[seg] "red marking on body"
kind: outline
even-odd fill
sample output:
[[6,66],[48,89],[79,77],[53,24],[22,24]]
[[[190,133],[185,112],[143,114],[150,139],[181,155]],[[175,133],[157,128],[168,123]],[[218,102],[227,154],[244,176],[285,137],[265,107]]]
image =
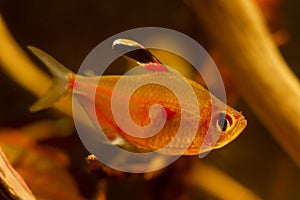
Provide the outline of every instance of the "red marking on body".
[[151,64],[144,65],[145,68],[149,71],[168,71],[168,70],[164,65],[160,64],[151,63]]
[[166,107],[161,108],[164,109],[166,116],[166,120],[172,119],[170,118],[175,115],[175,111],[173,111]]
[[75,86],[75,79],[76,77],[72,75],[69,77],[69,81],[68,90],[73,90],[73,89]]

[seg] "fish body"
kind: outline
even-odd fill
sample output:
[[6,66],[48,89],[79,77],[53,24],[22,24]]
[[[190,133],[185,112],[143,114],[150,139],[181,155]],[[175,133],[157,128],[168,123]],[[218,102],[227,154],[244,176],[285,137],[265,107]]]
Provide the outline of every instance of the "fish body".
[[[122,76],[116,75],[106,75],[99,77],[87,77],[75,74],[69,71],[50,56],[41,50],[31,47],[30,49],[45,63],[56,78],[56,82],[48,94],[33,106],[33,110],[38,110],[50,106],[69,90],[77,96],[86,112],[94,123],[99,123],[107,137],[111,140],[119,137],[138,148],[148,151],[154,151],[162,148],[169,144],[166,153],[174,155],[178,154],[184,150],[184,155],[194,155],[222,147],[236,138],[246,126],[247,122],[241,113],[228,106],[209,93],[204,87],[189,79],[186,79],[186,83],[190,85],[193,90],[199,105],[192,104],[187,101],[185,105],[181,105],[174,93],[164,86],[159,84],[151,83],[141,86],[131,94],[129,102],[129,112],[132,120],[138,127],[144,127],[152,123],[160,123],[155,119],[159,116],[164,116],[165,122],[161,130],[151,137],[145,137],[146,132],[141,132],[139,137],[128,134],[119,125],[115,120],[112,110],[112,98],[115,98],[115,102],[122,103],[130,92],[130,88],[139,81],[154,80],[157,78],[168,80],[176,87],[179,93],[183,94],[187,93],[176,75],[161,64],[160,61],[143,48],[139,48],[146,58],[141,60],[144,67],[149,73]],[[183,134],[176,138],[180,123],[184,124]],[[117,84],[122,79],[123,84],[118,88],[118,92],[114,94],[114,90]],[[128,57],[138,60],[141,54],[131,54]],[[97,118],[95,119],[89,114],[94,108]],[[94,95],[89,90],[92,86],[97,88]],[[196,120],[198,125],[196,129],[190,124]],[[153,105],[162,105],[153,110]],[[184,106],[186,115],[182,115]],[[152,122],[150,117],[154,117]],[[151,108],[153,112],[150,114]]]

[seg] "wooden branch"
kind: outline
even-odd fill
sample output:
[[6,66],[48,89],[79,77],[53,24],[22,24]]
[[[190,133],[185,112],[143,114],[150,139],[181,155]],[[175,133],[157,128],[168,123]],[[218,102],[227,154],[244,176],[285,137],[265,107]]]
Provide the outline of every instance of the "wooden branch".
[[235,78],[240,90],[246,101],[277,141],[296,164],[300,167],[300,86],[299,81],[290,69],[283,59],[266,27],[266,24],[260,12],[251,0],[215,0],[211,1],[203,0],[188,0],[187,2],[190,7],[195,13],[204,29],[211,40],[219,49],[231,68],[232,74]]
[[0,148],[0,199],[11,200],[11,199],[18,200],[34,200],[35,198],[20,175],[15,171]]
[[192,170],[190,171],[188,179],[191,184],[204,191],[210,194],[217,199],[245,200],[257,200],[262,199],[259,197],[249,189],[244,186],[234,179],[222,171],[209,164],[205,164],[204,162],[199,162],[194,164]]
[[[44,72],[37,67],[30,59],[14,39],[8,30],[0,13],[0,38],[1,42],[0,49],[0,66],[11,78],[17,82],[22,86],[33,94],[39,97],[45,94],[51,84],[51,78]],[[64,98],[54,106],[59,110],[68,116],[72,116],[71,107],[71,103],[70,98]]]

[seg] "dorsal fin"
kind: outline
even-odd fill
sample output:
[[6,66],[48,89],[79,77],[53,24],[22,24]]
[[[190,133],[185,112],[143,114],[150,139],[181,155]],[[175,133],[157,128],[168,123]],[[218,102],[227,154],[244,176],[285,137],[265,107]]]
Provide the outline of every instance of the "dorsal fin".
[[148,71],[169,71],[153,54],[140,44],[132,40],[126,39],[118,39],[114,41],[112,46],[113,50],[117,51],[125,56],[134,60],[140,65],[144,66]]

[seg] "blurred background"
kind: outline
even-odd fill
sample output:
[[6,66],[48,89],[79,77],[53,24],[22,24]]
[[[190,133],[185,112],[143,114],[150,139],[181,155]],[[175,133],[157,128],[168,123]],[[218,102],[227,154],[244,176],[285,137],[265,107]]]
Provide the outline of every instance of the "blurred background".
[[[60,199],[67,197],[74,199],[120,199],[219,199],[201,187],[190,186],[185,179],[186,170],[199,162],[203,162],[215,167],[234,179],[260,197],[264,199],[300,199],[300,171],[287,156],[240,97],[232,79],[226,65],[218,56],[218,50],[210,44],[191,10],[181,1],[175,0],[129,1],[113,0],[109,1],[93,0],[86,1],[74,0],[57,1],[19,0],[0,0],[0,12],[13,36],[26,52],[26,45],[34,45],[49,53],[75,72],[87,54],[97,45],[108,37],[125,30],[139,27],[152,26],[170,28],[186,34],[196,40],[208,50],[223,73],[231,106],[242,111],[248,121],[248,125],[245,131],[234,141],[228,145],[212,152],[202,160],[191,158],[182,158],[163,171],[150,177],[139,175],[123,175],[109,174],[106,169],[99,173],[92,173],[85,159],[89,154],[82,145],[72,125],[72,121],[53,109],[30,114],[28,108],[37,99],[0,70],[0,89],[1,93],[0,106],[0,141],[5,151],[13,164],[28,183],[34,194],[44,199]],[[300,59],[299,55],[300,37],[300,2],[295,0],[255,0],[263,11],[276,41],[287,62],[299,78],[300,75]],[[25,145],[22,141],[24,135],[34,141],[34,145]],[[38,135],[48,131],[57,133],[53,136],[49,135],[41,139]],[[33,60],[38,63],[34,57],[30,55]],[[42,187],[48,184],[48,188]]]

